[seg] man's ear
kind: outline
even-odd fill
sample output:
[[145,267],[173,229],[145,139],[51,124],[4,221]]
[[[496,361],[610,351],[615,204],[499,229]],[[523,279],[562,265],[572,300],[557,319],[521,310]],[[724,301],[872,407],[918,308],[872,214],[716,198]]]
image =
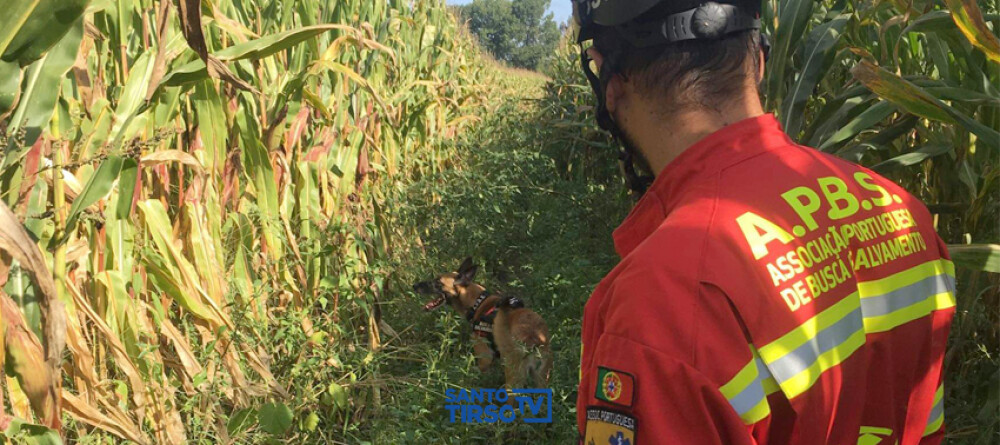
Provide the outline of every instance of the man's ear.
[[762,48],[759,54],[759,61],[760,61],[758,69],[757,77],[758,83],[764,82],[763,81],[765,73],[765,66],[767,58],[767,55],[764,49]]
[[607,84],[605,91],[605,103],[609,114],[613,116],[617,108],[623,99],[625,90],[624,80],[621,76],[616,74],[611,79]]
[[600,70],[603,63],[603,56],[598,52],[596,48],[590,46],[586,51],[589,58],[593,61],[594,67],[593,66],[594,72],[600,74]]
[[473,264],[472,258],[470,257],[463,261],[458,270],[458,276],[456,280],[460,285],[467,285],[471,283],[475,276],[478,270],[478,266]]
[[[609,113],[613,114],[620,101],[624,91],[622,82],[624,81],[621,76],[616,75],[609,81],[605,91],[605,103]],[[592,47],[586,50],[589,57],[593,60],[594,72],[600,75],[600,71],[603,64],[603,56],[598,52],[596,48]]]

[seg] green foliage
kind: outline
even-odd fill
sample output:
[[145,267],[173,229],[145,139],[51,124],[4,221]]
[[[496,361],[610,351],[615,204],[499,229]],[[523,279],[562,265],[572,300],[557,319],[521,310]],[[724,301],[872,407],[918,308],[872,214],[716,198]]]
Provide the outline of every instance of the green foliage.
[[284,404],[280,403],[266,403],[258,410],[258,422],[262,429],[267,432],[276,435],[281,435],[291,427],[293,418],[293,414],[290,408]]
[[956,265],[974,270],[980,270],[995,273],[1000,273],[1000,245],[973,245],[969,246],[955,246],[949,249],[951,256]]
[[[0,301],[5,337],[10,383],[4,386],[11,415],[58,429],[72,442],[103,442],[113,438],[140,443],[338,441],[379,405],[377,383],[381,378],[371,360],[383,340],[378,331],[379,297],[385,293],[391,233],[381,207],[392,187],[441,168],[452,153],[448,142],[474,120],[483,103],[480,79],[487,67],[440,0],[254,2],[168,1],[79,1],[17,0],[10,4],[0,32],[0,149],[0,230],[17,241],[12,263],[7,241],[0,244]],[[48,278],[40,293],[35,275]]]
[[8,62],[17,62],[23,67],[42,57],[54,45],[75,25],[90,0],[31,0],[11,3],[0,24],[0,48],[1,60]]
[[786,1],[772,2],[764,21],[776,40],[763,93],[770,108],[776,110],[787,131],[799,141],[874,168],[922,199],[936,216],[938,233],[948,244],[959,270],[958,310],[954,320],[949,353],[946,358],[946,419],[951,443],[994,444],[998,424],[996,383],[1000,377],[1000,343],[997,336],[1000,276],[980,271],[996,272],[996,245],[1000,237],[1000,112],[1000,91],[1000,62],[995,54],[1000,26],[995,2],[951,1],[879,2]]
[[[1000,319],[1000,275],[987,273],[997,271],[997,246],[1000,236],[1000,112],[1000,92],[1000,67],[994,54],[1000,22],[995,2],[953,1],[899,1],[865,2],[792,0],[765,1],[764,24],[774,43],[761,90],[768,109],[775,112],[789,134],[800,142],[871,167],[894,180],[927,203],[937,221],[937,228],[959,266],[957,308],[945,363],[946,417],[949,443],[984,444],[997,442],[1000,370]],[[548,70],[554,77],[541,104],[558,119],[545,125],[572,130],[547,136],[562,143],[555,151],[565,177],[604,178],[608,139],[593,132],[593,98],[579,70],[577,48],[566,38]]]
[[[88,445],[126,439],[137,443],[574,443],[581,307],[597,282],[617,261],[609,234],[629,209],[611,140],[593,124],[593,101],[569,35],[554,50],[546,49],[559,37],[542,0],[477,1],[479,39],[504,62],[535,68],[542,62],[551,78],[499,69],[477,59],[467,37],[438,0],[252,2],[110,0],[60,3],[63,13],[53,20],[48,0],[16,0],[0,22],[0,129],[4,130],[0,164],[0,199],[13,210],[4,221],[19,228],[38,261],[12,264],[0,254],[0,302],[11,302],[43,345],[55,344],[43,328],[51,298],[28,279],[34,272],[50,274],[66,307],[67,357],[60,364],[66,439]],[[998,294],[997,261],[1000,174],[996,129],[1000,127],[995,4],[978,7],[971,0],[855,2],[772,0],[763,19],[777,40],[763,89],[769,105],[797,140],[876,168],[927,201],[961,271],[958,305],[947,369],[947,416],[952,443],[995,443],[999,398]],[[556,358],[553,426],[450,424],[441,405],[446,387],[498,387],[503,379],[499,367],[482,374],[475,368],[462,316],[442,311],[427,315],[409,285],[454,265],[469,254],[483,264],[480,278],[492,289],[523,297],[550,325]],[[53,431],[15,419],[7,438],[51,440]],[[34,416],[21,389],[5,384],[12,415],[29,420]],[[200,16],[204,56],[178,11],[182,5]],[[39,341],[15,345],[36,356],[44,357]],[[38,377],[20,370],[9,377]]]
[[472,2],[459,8],[462,18],[466,20],[470,31],[478,37],[481,45],[497,59],[515,67],[534,70],[540,68],[542,64],[552,53],[559,38],[559,30],[551,15],[545,12],[551,0],[473,0]]
[[63,441],[57,432],[43,426],[27,423],[18,419],[12,419],[6,429],[0,435],[0,443],[8,444],[9,443],[31,445],[62,445]]
[[[575,407],[578,379],[580,324],[583,305],[598,281],[619,260],[613,252],[610,233],[631,206],[619,182],[613,151],[593,152],[602,162],[589,178],[563,174],[564,161],[554,158],[577,129],[551,125],[557,117],[544,104],[551,100],[543,79],[505,71],[501,73],[498,108],[458,142],[454,167],[426,177],[392,196],[391,217],[398,234],[390,284],[395,296],[382,305],[384,320],[402,335],[388,344],[376,361],[384,375],[393,375],[382,394],[387,403],[361,435],[377,443],[572,443],[577,440]],[[427,300],[408,291],[413,283],[457,266],[465,256],[472,256],[481,267],[476,279],[492,290],[519,297],[544,317],[552,333],[555,368],[550,386],[554,390],[553,425],[450,423],[443,401],[446,388],[498,388],[504,381],[499,365],[482,374],[473,361],[469,327],[462,316],[445,307],[430,313],[419,310]]]

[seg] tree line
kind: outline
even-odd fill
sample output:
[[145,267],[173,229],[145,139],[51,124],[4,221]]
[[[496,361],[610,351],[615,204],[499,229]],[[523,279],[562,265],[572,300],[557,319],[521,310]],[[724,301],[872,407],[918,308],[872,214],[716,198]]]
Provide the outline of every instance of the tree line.
[[489,52],[496,59],[511,66],[534,70],[539,69],[545,59],[552,55],[562,33],[560,27],[555,21],[551,13],[546,13],[551,0],[474,0],[468,4],[456,7],[472,33],[477,36],[481,46]]

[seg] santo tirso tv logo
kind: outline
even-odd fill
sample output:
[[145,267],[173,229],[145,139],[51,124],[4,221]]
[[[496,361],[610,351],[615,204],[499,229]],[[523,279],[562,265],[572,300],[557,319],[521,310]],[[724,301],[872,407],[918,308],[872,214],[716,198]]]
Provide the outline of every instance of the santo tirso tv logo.
[[509,423],[519,419],[526,423],[552,423],[552,389],[461,389],[447,388],[445,392],[445,407],[449,412],[449,419],[451,423],[494,423],[498,422]]

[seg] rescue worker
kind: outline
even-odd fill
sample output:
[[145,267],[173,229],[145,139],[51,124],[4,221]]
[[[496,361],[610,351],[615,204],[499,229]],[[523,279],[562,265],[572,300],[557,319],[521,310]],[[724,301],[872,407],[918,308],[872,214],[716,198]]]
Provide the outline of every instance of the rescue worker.
[[642,0],[575,0],[575,16],[580,25],[581,60],[598,98],[598,122],[622,142],[629,187],[645,192],[613,236],[621,262],[601,281],[585,306],[582,330],[582,357],[577,412],[581,443],[588,445],[687,444],[940,444],[943,435],[942,362],[954,306],[954,270],[926,207],[900,187],[865,168],[796,143],[784,134],[774,116],[764,113],[757,95],[767,51],[760,32],[760,1]]

